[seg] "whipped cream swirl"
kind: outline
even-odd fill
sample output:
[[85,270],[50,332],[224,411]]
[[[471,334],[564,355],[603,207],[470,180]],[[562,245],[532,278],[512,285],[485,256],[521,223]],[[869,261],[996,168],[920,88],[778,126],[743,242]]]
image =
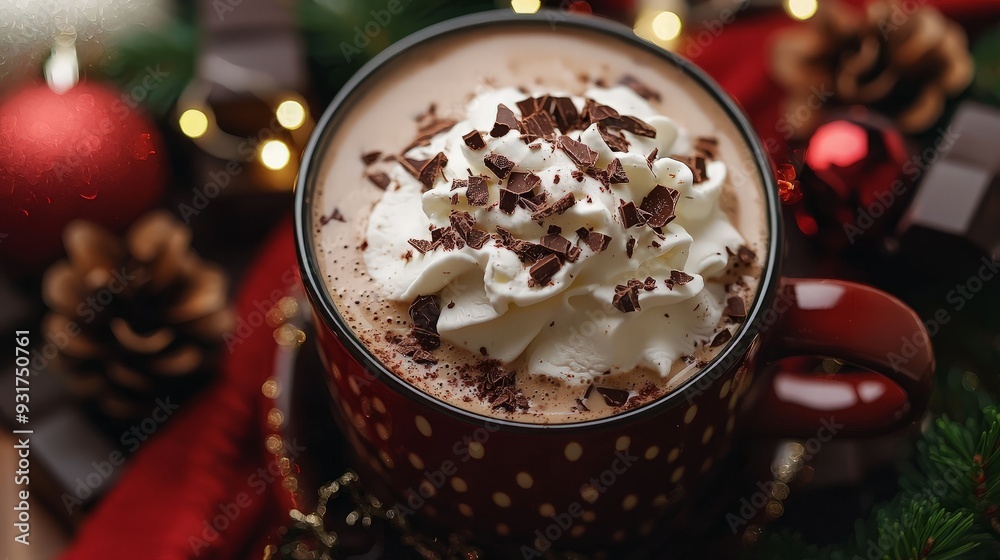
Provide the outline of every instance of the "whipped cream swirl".
[[[442,307],[436,328],[444,341],[509,363],[521,359],[528,374],[553,376],[569,383],[583,383],[598,375],[648,368],[668,377],[675,362],[715,335],[725,304],[725,287],[717,280],[743,240],[718,204],[727,172],[722,161],[707,161],[696,185],[689,165],[668,155],[692,153],[692,139],[670,119],[657,113],[646,100],[626,86],[589,88],[582,96],[569,96],[578,114],[584,114],[587,99],[643,121],[655,131],[630,132],[619,127],[610,132],[628,143],[608,139],[597,122],[539,137],[513,129],[492,137],[500,103],[524,120],[517,104],[528,96],[513,88],[482,91],[468,103],[464,119],[404,154],[404,160],[430,160],[442,152],[448,161],[437,173],[421,175],[397,162],[387,170],[391,183],[369,217],[364,258],[369,273],[392,301],[409,302],[422,295],[439,295]],[[501,189],[515,190],[511,176],[497,177],[497,155],[512,163],[511,172],[536,175],[530,196],[544,192],[548,204],[570,195],[576,203],[540,219],[532,200],[511,207],[500,203]],[[659,228],[627,219],[630,201],[638,208],[657,186],[673,190],[675,218]],[[430,250],[431,230],[452,226],[456,211],[469,213],[474,228],[492,236],[483,243],[438,243]],[[558,262],[541,271],[535,265],[549,251],[514,251],[520,241],[552,247],[553,233],[569,241],[575,249],[557,254]],[[597,152],[592,166],[570,153],[563,135]],[[485,177],[489,200],[483,205],[483,192],[469,193],[469,175]],[[607,181],[599,170],[617,170],[616,158],[628,182]],[[607,236],[606,247],[591,242],[590,231]],[[477,130],[485,146],[462,137]],[[409,240],[428,240],[415,246]]]

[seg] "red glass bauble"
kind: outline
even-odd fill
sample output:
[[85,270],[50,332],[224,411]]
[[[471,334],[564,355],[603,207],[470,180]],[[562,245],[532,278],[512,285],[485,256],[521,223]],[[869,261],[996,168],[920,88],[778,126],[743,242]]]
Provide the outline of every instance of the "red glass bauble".
[[822,124],[809,139],[803,155],[803,168],[798,176],[807,205],[796,222],[807,226],[802,233],[824,236],[831,246],[840,247],[876,237],[885,231],[885,224],[903,210],[915,177],[908,169],[907,163],[910,155],[902,136],[889,121],[862,108],[854,108]]
[[8,272],[35,272],[61,252],[61,232],[72,219],[84,218],[118,232],[158,201],[164,189],[166,164],[160,134],[150,119],[137,107],[132,99],[106,86],[82,82],[63,94],[56,93],[43,83],[33,83],[13,92],[0,102],[0,231],[7,236],[0,241],[0,255]]

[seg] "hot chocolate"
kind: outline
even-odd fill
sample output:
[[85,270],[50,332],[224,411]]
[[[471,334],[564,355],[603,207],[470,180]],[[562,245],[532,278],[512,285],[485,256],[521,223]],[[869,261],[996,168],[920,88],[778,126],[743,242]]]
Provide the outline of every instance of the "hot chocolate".
[[324,149],[313,211],[320,267],[338,310],[361,340],[392,372],[429,395],[473,412],[528,423],[578,423],[650,403],[689,380],[724,347],[754,301],[759,272],[754,252],[767,246],[763,188],[748,145],[718,103],[685,73],[632,46],[566,29],[555,32],[514,26],[500,30],[469,31],[444,43],[428,42],[388,64],[358,92]]

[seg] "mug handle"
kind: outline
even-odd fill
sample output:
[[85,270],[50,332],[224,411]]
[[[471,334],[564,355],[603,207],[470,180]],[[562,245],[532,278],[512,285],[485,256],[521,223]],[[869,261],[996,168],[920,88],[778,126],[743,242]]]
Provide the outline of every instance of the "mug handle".
[[783,279],[773,307],[777,313],[771,332],[764,332],[765,341],[758,362],[764,366],[786,358],[817,356],[839,359],[870,371],[848,370],[830,374],[808,373],[795,368],[801,361],[785,360],[781,363],[792,366],[777,370],[767,381],[757,384],[745,424],[752,433],[781,437],[812,437],[825,428],[834,435],[860,436],[884,433],[906,425],[922,415],[929,400],[935,363],[929,336],[922,321],[907,305],[887,293],[865,285],[839,280]]

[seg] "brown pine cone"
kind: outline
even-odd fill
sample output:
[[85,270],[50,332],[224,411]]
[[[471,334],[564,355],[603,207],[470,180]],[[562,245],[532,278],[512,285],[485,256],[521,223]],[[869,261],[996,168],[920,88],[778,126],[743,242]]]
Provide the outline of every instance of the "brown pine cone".
[[788,120],[799,135],[809,134],[823,119],[826,108],[835,105],[862,104],[890,117],[901,130],[908,133],[922,132],[932,126],[941,115],[947,98],[958,94],[972,82],[973,66],[964,30],[932,7],[922,6],[914,10],[911,3],[880,1],[869,4],[865,12],[836,1],[821,2],[817,14],[806,23],[781,32],[776,39],[772,54],[772,72],[776,80],[790,90]]
[[196,390],[211,377],[220,340],[233,326],[233,315],[227,301],[227,280],[219,268],[203,261],[190,247],[191,232],[168,213],[159,211],[143,216],[121,240],[96,224],[79,220],[67,225],[63,236],[68,259],[51,265],[43,279],[43,298],[51,310],[42,324],[48,340],[65,340],[58,357],[71,380],[71,386],[82,396],[96,400],[105,414],[116,419],[132,419],[149,413],[156,399],[170,397],[175,403]]

